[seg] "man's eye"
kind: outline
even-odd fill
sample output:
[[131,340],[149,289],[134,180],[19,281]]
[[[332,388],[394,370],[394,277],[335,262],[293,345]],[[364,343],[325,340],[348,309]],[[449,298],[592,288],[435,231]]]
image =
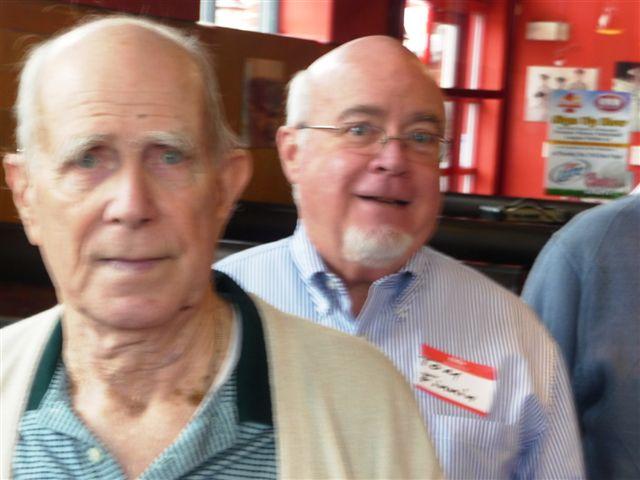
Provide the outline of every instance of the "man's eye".
[[359,137],[368,136],[373,134],[374,130],[372,126],[363,122],[362,124],[354,124],[346,127],[346,133],[351,136]]
[[90,169],[94,168],[98,165],[99,161],[98,156],[91,152],[86,152],[76,161],[76,165],[84,169]]
[[423,144],[425,145],[434,143],[438,141],[437,136],[431,133],[422,131],[415,131],[408,133],[407,138],[412,142],[419,144]]
[[166,150],[161,154],[161,159],[163,163],[169,165],[173,165],[181,163],[184,159],[184,155],[180,152],[176,150]]

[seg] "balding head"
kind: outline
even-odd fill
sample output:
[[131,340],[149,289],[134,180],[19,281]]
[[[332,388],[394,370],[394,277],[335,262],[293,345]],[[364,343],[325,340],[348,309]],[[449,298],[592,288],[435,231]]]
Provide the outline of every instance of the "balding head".
[[[232,132],[228,129],[219,96],[218,85],[208,53],[197,40],[176,29],[154,22],[139,18],[120,16],[115,16],[91,21],[76,27],[41,44],[31,51],[21,72],[16,103],[14,109],[17,124],[16,135],[18,149],[25,152],[27,158],[32,158],[40,145],[39,141],[46,128],[42,121],[40,99],[45,69],[55,68],[56,59],[67,57],[89,39],[102,37],[109,40],[109,31],[114,32],[118,28],[120,32],[127,31],[131,39],[144,34],[148,37],[163,41],[167,46],[178,50],[191,59],[196,68],[203,90],[206,127],[208,131],[214,158],[219,158],[235,146],[237,142]],[[105,45],[98,42],[92,42],[96,59],[105,53]],[[154,55],[149,53],[149,60],[153,61]]]
[[385,36],[370,36],[356,39],[340,46],[316,60],[305,70],[298,72],[291,81],[287,100],[287,125],[292,126],[306,121],[311,109],[316,105],[322,106],[323,93],[342,88],[345,82],[351,81],[369,83],[390,80],[404,81],[409,78],[419,79],[423,81],[428,93],[443,102],[443,98],[439,88],[425,67],[415,55],[404,47],[398,40]]

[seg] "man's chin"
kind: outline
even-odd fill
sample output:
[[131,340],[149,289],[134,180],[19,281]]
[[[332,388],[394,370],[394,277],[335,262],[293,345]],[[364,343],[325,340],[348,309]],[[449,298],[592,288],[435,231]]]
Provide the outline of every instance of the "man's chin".
[[110,328],[116,330],[134,330],[154,328],[163,326],[177,319],[182,311],[189,310],[179,305],[175,305],[157,298],[143,298],[137,297],[111,298],[107,301],[86,302],[82,305],[72,309],[81,315],[83,321],[88,321],[104,328]]
[[370,228],[356,227],[348,227],[343,234],[343,242],[342,247],[344,260],[370,268],[387,268],[410,255],[410,250],[413,244],[413,237],[404,231],[388,226],[379,226]]

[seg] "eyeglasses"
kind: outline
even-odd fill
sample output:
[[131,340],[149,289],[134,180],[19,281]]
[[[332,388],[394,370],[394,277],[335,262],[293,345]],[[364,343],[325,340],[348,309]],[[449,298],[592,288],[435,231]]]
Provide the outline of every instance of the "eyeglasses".
[[439,158],[445,146],[449,145],[449,140],[441,135],[417,128],[396,136],[389,136],[383,128],[363,122],[361,123],[351,123],[340,126],[308,125],[302,124],[295,128],[300,129],[306,129],[323,130],[333,132],[340,138],[341,147],[352,150],[365,155],[378,155],[390,140],[398,140],[408,147],[409,151],[419,161],[431,161]]

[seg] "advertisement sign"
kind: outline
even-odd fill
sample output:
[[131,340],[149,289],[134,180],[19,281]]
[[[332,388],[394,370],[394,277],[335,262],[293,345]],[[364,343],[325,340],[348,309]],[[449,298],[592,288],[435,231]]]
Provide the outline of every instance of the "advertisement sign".
[[628,92],[631,94],[632,112],[632,131],[640,131],[640,62],[617,62],[615,65],[615,77],[612,81],[612,90]]
[[551,93],[550,100],[548,145],[549,149],[547,161],[545,189],[548,194],[573,196],[616,197],[629,193],[631,186],[631,174],[627,168],[627,159],[631,121],[631,98],[628,92],[558,90]]

